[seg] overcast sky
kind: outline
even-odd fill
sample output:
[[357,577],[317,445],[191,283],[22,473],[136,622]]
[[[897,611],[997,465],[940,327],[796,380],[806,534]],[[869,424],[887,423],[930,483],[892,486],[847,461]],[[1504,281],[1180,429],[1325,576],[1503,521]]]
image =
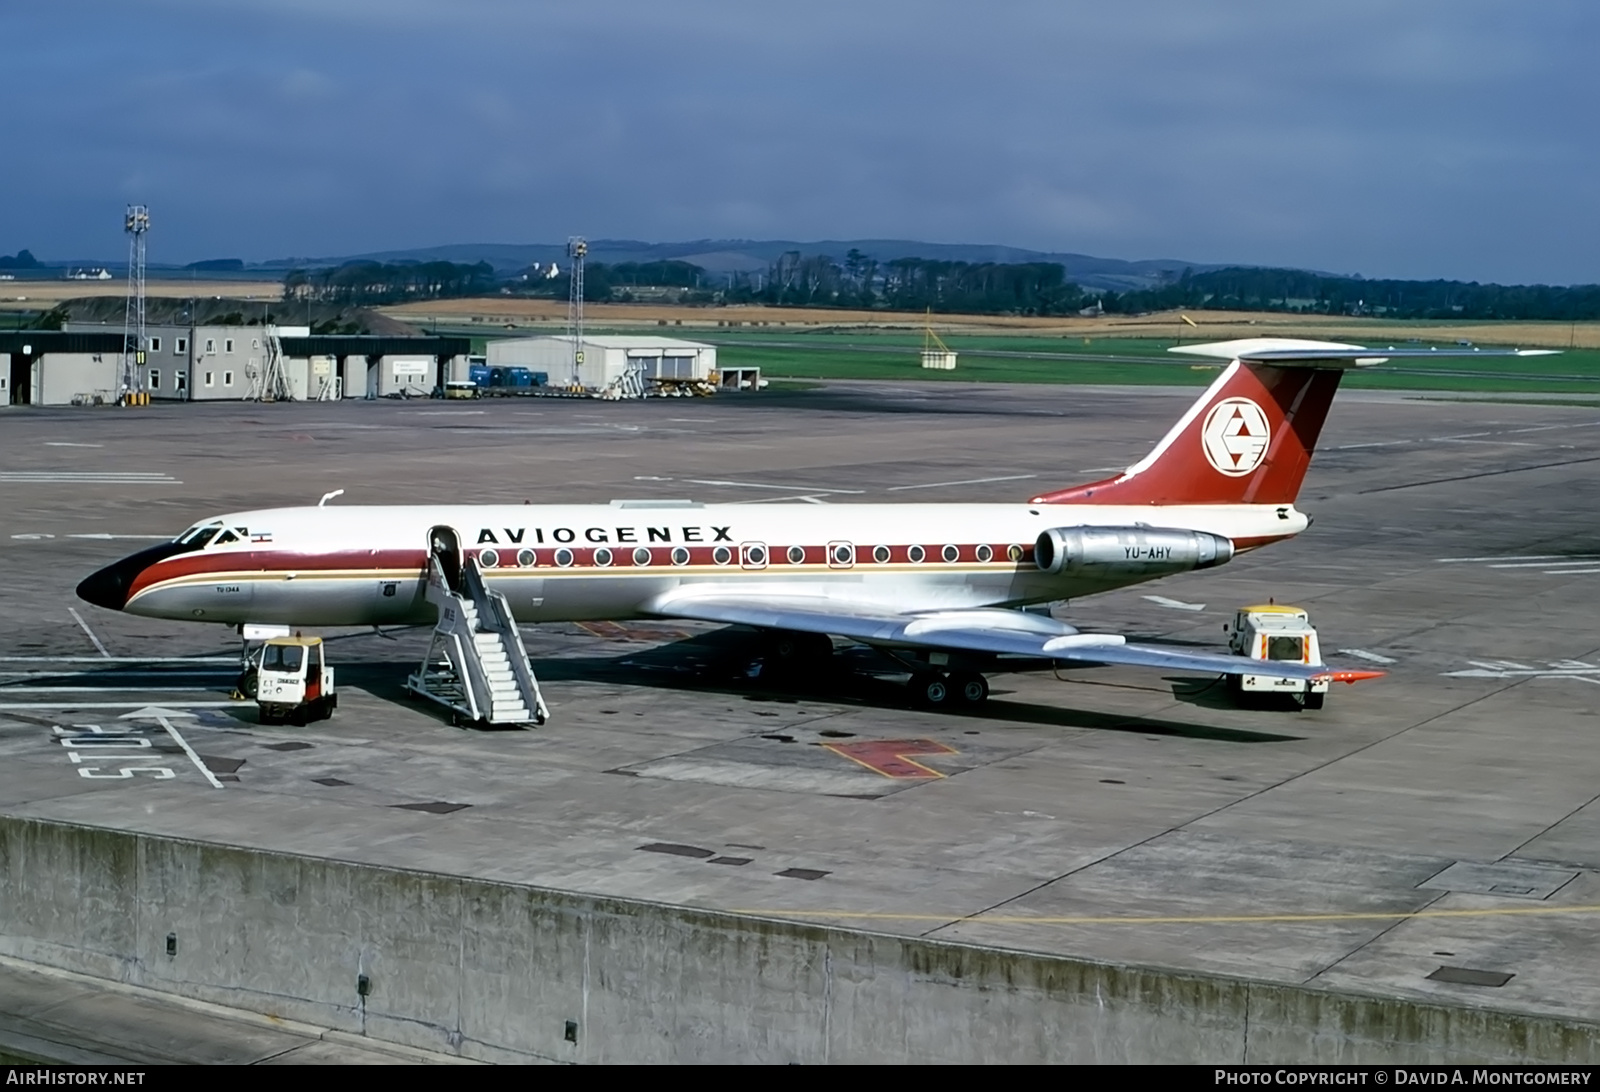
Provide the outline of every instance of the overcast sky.
[[1600,282],[1600,63],[1600,5],[1591,0],[1339,0],[1117,0],[807,0],[803,3],[479,0],[6,0],[0,3],[0,254],[28,246],[41,258],[118,257],[126,202],[152,206],[151,261],[334,255],[448,243],[562,241],[569,235],[666,241],[706,238],[894,238],[1000,244],[1109,256],[1297,266],[1368,275],[1557,283]]

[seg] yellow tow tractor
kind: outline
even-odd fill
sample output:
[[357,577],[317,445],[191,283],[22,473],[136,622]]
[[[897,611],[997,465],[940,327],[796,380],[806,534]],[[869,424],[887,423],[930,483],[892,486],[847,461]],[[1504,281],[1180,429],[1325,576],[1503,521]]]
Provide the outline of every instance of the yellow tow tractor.
[[332,667],[326,664],[322,637],[275,636],[268,639],[255,655],[250,657],[237,686],[243,695],[257,702],[261,724],[289,722],[299,725],[331,717],[337,705]]
[[[1306,611],[1297,607],[1271,603],[1245,607],[1237,611],[1232,625],[1223,625],[1229,633],[1230,650],[1236,655],[1259,661],[1289,662],[1310,665],[1322,665],[1317,633]],[[1277,694],[1286,696],[1307,709],[1322,709],[1329,686],[1329,678],[1307,681],[1246,673],[1228,675],[1229,689],[1237,699],[1256,694]]]

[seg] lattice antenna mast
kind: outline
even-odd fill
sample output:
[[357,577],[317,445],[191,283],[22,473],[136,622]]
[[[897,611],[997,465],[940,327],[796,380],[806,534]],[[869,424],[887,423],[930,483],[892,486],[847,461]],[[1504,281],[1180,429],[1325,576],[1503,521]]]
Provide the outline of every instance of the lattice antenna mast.
[[584,361],[583,342],[584,264],[588,248],[586,240],[581,237],[569,237],[567,252],[570,265],[570,278],[568,324],[568,334],[572,339],[572,387],[581,386],[581,367]]
[[125,217],[125,230],[130,240],[127,300],[126,304],[122,363],[121,388],[124,393],[138,392],[142,386],[141,378],[146,349],[146,238],[150,225],[149,210],[145,205],[128,205]]

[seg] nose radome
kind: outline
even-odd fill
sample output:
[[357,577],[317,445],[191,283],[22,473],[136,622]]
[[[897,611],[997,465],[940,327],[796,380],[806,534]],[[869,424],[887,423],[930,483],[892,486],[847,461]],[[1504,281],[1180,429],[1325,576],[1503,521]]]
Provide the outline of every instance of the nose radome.
[[125,560],[96,571],[78,584],[76,594],[82,600],[107,609],[120,611],[126,603],[135,573],[129,573]]
[[79,598],[97,606],[119,611],[125,608],[134,583],[147,568],[171,556],[189,551],[190,547],[174,542],[168,542],[153,546],[124,558],[93,573],[80,582],[75,591]]

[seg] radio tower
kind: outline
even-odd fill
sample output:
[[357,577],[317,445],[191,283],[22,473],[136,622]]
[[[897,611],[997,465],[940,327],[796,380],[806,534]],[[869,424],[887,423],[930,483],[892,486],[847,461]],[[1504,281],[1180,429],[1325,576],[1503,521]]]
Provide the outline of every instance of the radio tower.
[[143,205],[128,205],[125,219],[125,232],[129,235],[130,244],[121,380],[122,394],[138,393],[142,387],[141,378],[146,348],[146,302],[145,298],[146,238],[150,225],[149,209]]
[[581,367],[584,361],[583,342],[584,261],[587,253],[587,241],[581,237],[569,237],[567,252],[570,264],[570,280],[568,322],[568,333],[572,340],[572,387],[577,388],[582,386]]

